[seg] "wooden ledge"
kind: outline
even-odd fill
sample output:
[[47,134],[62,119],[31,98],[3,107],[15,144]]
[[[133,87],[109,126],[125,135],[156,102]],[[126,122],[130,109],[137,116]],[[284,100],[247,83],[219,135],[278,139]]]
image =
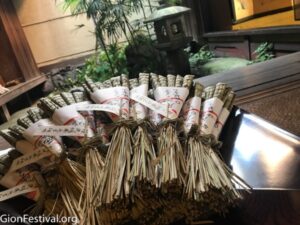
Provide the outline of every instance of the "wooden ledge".
[[280,86],[290,83],[295,83],[299,82],[300,78],[300,52],[295,53],[273,59],[268,61],[247,66],[241,68],[237,68],[232,70],[203,77],[196,79],[205,86],[213,85],[219,82],[223,82],[229,84],[233,89],[236,93],[238,97],[244,96],[248,96],[253,94]]
[[205,38],[209,38],[228,37],[235,37],[248,36],[265,35],[269,34],[271,35],[278,34],[276,35],[285,34],[300,34],[300,26],[298,25],[292,25],[290,26],[271,27],[267,28],[249,29],[242,30],[222,31],[214,32],[210,32],[203,34],[204,39]]
[[42,83],[46,80],[46,76],[45,75],[41,75],[21,83],[17,85],[10,88],[9,89],[11,90],[1,95],[0,96],[0,106],[2,106],[6,104],[6,103],[19,96],[31,89]]

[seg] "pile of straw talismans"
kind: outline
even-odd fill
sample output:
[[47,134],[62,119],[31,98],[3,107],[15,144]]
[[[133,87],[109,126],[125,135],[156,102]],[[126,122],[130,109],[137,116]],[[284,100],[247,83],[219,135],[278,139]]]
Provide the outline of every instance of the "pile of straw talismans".
[[168,224],[184,218],[188,224],[205,220],[216,214],[225,214],[229,208],[237,204],[251,188],[222,161],[219,152],[221,144],[218,140],[219,136],[232,108],[235,95],[231,88],[222,82],[206,88],[194,79],[193,75],[171,75],[163,76],[155,74],[140,73],[138,78],[130,79],[125,75],[117,76],[103,82],[94,82],[87,78],[81,87],[74,87],[70,91],[50,95],[39,100],[38,107],[31,109],[13,125],[1,132],[2,137],[8,141],[13,147],[0,157],[1,185],[8,189],[0,193],[1,202],[21,194],[35,202],[30,213],[34,215],[63,216],[76,217],[78,224],[102,225],[131,223],[142,224]]

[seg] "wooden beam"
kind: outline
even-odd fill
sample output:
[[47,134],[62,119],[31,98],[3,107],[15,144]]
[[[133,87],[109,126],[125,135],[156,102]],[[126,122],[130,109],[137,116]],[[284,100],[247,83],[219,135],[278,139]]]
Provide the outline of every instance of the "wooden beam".
[[37,67],[32,53],[24,33],[20,23],[14,7],[11,1],[4,0],[0,0],[0,18],[3,24],[6,33],[11,45],[13,51],[18,62],[19,66],[26,81],[27,81],[39,75],[40,75],[39,71]]
[[269,35],[280,34],[300,34],[300,26],[282,26],[280,27],[272,27],[256,29],[239,30],[235,31],[226,31],[212,32],[208,32],[203,35],[204,37],[205,38],[222,37],[226,37],[245,36],[251,36],[264,35],[271,34]]
[[216,84],[218,82],[224,82],[229,84],[237,94],[237,96],[243,96],[251,94],[271,88],[293,82],[298,82],[300,79],[300,52],[295,53],[273,59],[268,61],[247,66],[220,73],[219,73],[197,79],[205,86]]

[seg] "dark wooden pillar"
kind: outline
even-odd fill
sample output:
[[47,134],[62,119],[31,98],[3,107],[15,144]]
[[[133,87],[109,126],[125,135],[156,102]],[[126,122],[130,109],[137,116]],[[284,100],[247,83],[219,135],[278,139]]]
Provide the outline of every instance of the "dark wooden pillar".
[[[0,0],[0,77],[1,82],[6,83],[13,80],[19,80],[21,83],[15,86],[9,88],[10,90],[0,96],[0,117],[2,121],[8,120],[10,115],[10,111],[6,104],[12,100],[23,94],[27,94],[28,91],[45,81],[45,76],[41,75],[35,61],[28,42],[17,15],[15,8],[10,0]],[[24,99],[19,99],[19,102],[23,103]],[[15,106],[10,110],[15,112]]]
[[[0,0],[0,24],[1,36],[7,36],[3,38],[10,43],[6,48],[9,47],[10,49],[5,51],[7,52],[10,51],[9,55],[3,55],[6,57],[14,58],[13,59],[12,63],[18,65],[18,70],[23,74],[19,74],[24,78],[24,81],[27,81],[39,75],[40,75],[39,71],[37,67],[32,53],[30,47],[28,43],[14,7],[11,1],[4,0]],[[5,54],[5,52],[0,51],[0,54]],[[6,76],[4,73],[2,76]]]

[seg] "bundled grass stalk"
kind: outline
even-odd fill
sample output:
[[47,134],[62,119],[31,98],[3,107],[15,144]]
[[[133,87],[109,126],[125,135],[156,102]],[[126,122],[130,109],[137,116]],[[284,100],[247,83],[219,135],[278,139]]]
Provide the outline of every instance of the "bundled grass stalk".
[[233,174],[212,148],[217,141],[212,137],[211,133],[219,115],[222,110],[223,102],[228,102],[226,108],[230,109],[229,105],[232,104],[234,95],[228,93],[232,93],[226,84],[220,83],[218,85],[205,88],[205,99],[201,120],[201,129],[202,137],[197,134],[189,137],[187,142],[188,156],[188,167],[189,173],[187,177],[187,184],[185,192],[189,201],[187,206],[190,212],[188,215],[189,222],[194,222],[202,219],[210,213],[225,213],[229,206],[233,204],[242,197],[238,191],[236,191],[235,183],[237,183],[244,188],[249,188],[241,179],[237,178],[235,179]]
[[[162,76],[158,76],[159,84],[155,84],[155,79],[152,78],[152,83],[153,87],[156,86],[154,93],[155,101],[169,105],[168,110],[172,119],[161,117],[161,121],[158,132],[157,147],[158,156],[155,162],[159,167],[159,171],[155,186],[162,191],[164,197],[162,203],[164,207],[164,211],[163,215],[157,223],[165,223],[175,221],[173,220],[184,215],[181,205],[181,197],[182,190],[185,184],[186,168],[186,163],[182,147],[178,137],[178,127],[181,128],[180,123],[177,119],[184,102],[188,96],[189,90],[192,84],[193,76],[189,75],[184,76],[182,87],[176,87],[170,85],[176,85],[176,81],[175,76],[170,76],[169,74],[168,79]],[[177,85],[181,82],[178,80]],[[169,81],[170,87],[168,84]]]
[[[104,112],[98,111],[96,111],[94,112],[95,118],[94,117],[95,123],[95,131],[101,138],[101,142],[105,144],[109,143],[110,139],[107,126],[108,123],[111,123],[111,120],[108,114]],[[87,78],[84,85],[83,83],[83,86],[89,95],[91,96],[93,92],[96,92],[97,90],[104,89],[106,88],[104,84],[99,82],[98,81],[95,85],[92,80],[88,79]]]
[[[77,217],[80,222],[85,218],[84,212],[87,205],[86,195],[82,194],[82,190],[85,190],[85,167],[78,163],[67,158],[61,160],[61,162],[58,166],[57,173],[57,188],[59,191],[58,197],[59,203],[57,207],[62,208],[63,214],[61,215],[73,216]],[[67,102],[63,99],[68,99],[67,101],[72,102],[73,101],[70,95],[55,95],[51,99],[45,98],[41,99],[38,106],[50,116],[54,118],[57,124],[62,125],[82,125],[85,121],[84,117],[75,110],[72,105],[67,106]],[[56,206],[47,203],[47,208],[49,209],[52,207],[54,211],[58,212]],[[83,144],[85,140],[80,137],[74,137],[78,141]],[[77,99],[81,97],[76,95]],[[55,201],[48,201],[53,203],[57,201]]]
[[[226,190],[228,194],[228,202],[233,203],[242,198],[242,196],[236,189],[235,185],[244,189],[249,190],[250,188],[248,184],[247,184],[235,174],[227,166],[222,160],[217,152],[214,151],[215,143],[216,143],[222,129],[223,125],[226,121],[233,106],[235,95],[229,88],[226,88],[224,92],[223,97],[224,105],[219,114],[218,119],[215,123],[213,128],[211,132],[212,135],[210,136],[211,140],[210,146],[206,146],[211,157],[214,161],[216,165],[223,177],[224,181],[226,181]],[[213,96],[222,96],[222,94],[216,90]],[[222,172],[223,169],[225,173]],[[226,180],[227,177],[227,182]]]
[[[93,203],[93,197],[95,194],[95,189],[97,188],[97,184],[100,182],[101,172],[104,166],[104,159],[101,154],[100,154],[96,148],[89,148],[86,152],[85,157],[86,175],[85,188],[83,189],[84,193],[81,193],[86,195],[86,199],[83,213],[85,216],[81,222],[81,224],[88,224],[92,225],[101,224],[100,214],[98,210],[96,208]],[[105,218],[104,217],[102,221],[110,221],[110,219]],[[97,171],[97,173],[94,172]]]
[[201,98],[203,90],[203,86],[199,83],[195,83],[193,94],[186,102],[183,108],[182,114],[183,113],[185,133],[187,137],[186,144],[185,143],[187,155],[187,174],[185,192],[188,200],[193,199],[198,197],[193,193],[196,191],[200,192],[201,190],[205,191],[201,172],[203,168],[203,164],[200,163],[202,156],[201,147],[197,138],[199,134],[198,126],[199,124],[199,118],[201,103]]
[[[106,218],[104,215],[111,213],[114,218],[111,217],[111,223],[116,223],[129,218],[128,202],[130,194],[130,178],[132,154],[132,138],[129,119],[129,82],[127,76],[122,75],[121,77],[115,77],[103,82],[104,89],[89,89],[91,93],[90,95],[94,102],[101,104],[111,104],[120,107],[120,115],[118,117],[109,113],[110,118],[117,123],[117,125],[114,131],[105,161],[106,162],[96,189],[96,193],[93,197],[93,202],[97,205],[101,207],[100,213]],[[111,209],[112,207],[117,214],[111,212],[114,212]]]
[[[57,163],[58,163],[56,172],[58,177],[58,185],[59,195],[63,205],[66,215],[71,216],[75,216],[79,218],[84,216],[78,213],[82,211],[78,207],[79,200],[81,191],[83,188],[82,179],[84,180],[85,175],[84,174],[84,167],[77,163],[68,159],[64,159],[59,163],[57,158]],[[25,127],[23,127],[16,125],[10,128],[11,130],[20,134],[24,134],[26,127],[30,126],[30,122],[27,117],[18,120],[18,123]],[[49,206],[48,199],[46,197],[46,202]],[[43,136],[43,138],[48,139],[48,136]]]
[[60,94],[62,98],[66,103],[68,105],[75,104],[76,102],[72,93],[68,92],[61,92]]
[[[130,105],[130,114],[134,120],[138,122],[138,125],[134,132],[133,139],[134,144],[133,147],[132,170],[131,169],[130,179],[134,204],[132,210],[132,215],[135,220],[139,220],[144,222],[151,221],[156,214],[156,212],[161,205],[154,201],[155,197],[155,178],[156,180],[158,170],[157,165],[152,165],[156,157],[156,153],[154,147],[154,141],[151,136],[153,132],[153,125],[146,118],[148,112],[145,106],[144,106],[139,103],[132,101]],[[131,94],[136,93],[136,92],[147,97],[149,82],[149,74],[141,73],[139,75],[139,79],[133,79],[129,80],[130,84]]]
[[129,128],[125,126],[119,126],[116,130],[111,141],[105,161],[106,162],[100,177],[93,200],[97,204],[95,205],[101,206],[101,216],[104,218],[108,218],[108,214],[112,214],[110,223],[117,223],[129,219],[129,211],[127,202],[130,194],[130,168],[132,149],[131,150],[132,142],[131,132]]
[[176,78],[175,83],[175,87],[182,87],[183,81],[183,77],[181,75],[177,75]]
[[77,217],[78,221],[82,221],[85,217],[84,211],[85,195],[84,198],[81,194],[84,189],[85,183],[86,172],[84,166],[74,161],[68,159],[64,159],[58,168],[58,182],[59,198],[61,199],[63,206],[64,214],[70,217]]

